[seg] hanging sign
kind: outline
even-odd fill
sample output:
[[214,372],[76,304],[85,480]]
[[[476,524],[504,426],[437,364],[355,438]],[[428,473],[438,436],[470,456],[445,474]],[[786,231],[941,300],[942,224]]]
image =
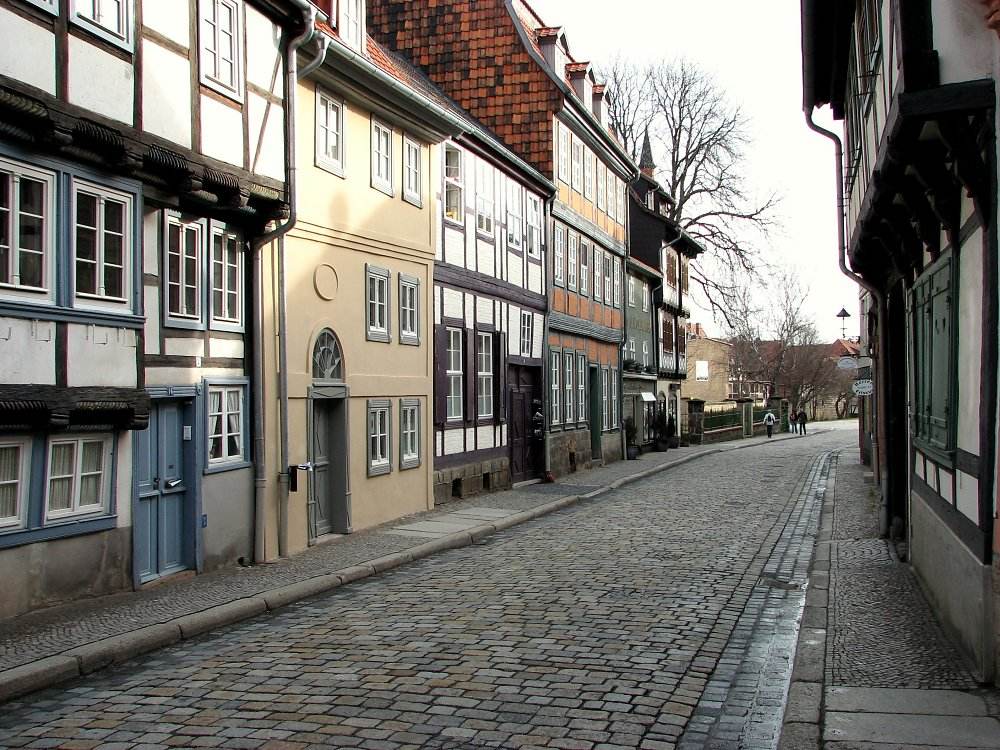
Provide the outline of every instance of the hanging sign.
[[847,370],[856,369],[858,366],[858,360],[853,357],[847,356],[839,358],[837,365],[839,369]]
[[862,380],[858,380],[853,383],[852,388],[854,393],[859,396],[868,396],[872,394],[874,390],[873,380],[869,379],[864,379]]

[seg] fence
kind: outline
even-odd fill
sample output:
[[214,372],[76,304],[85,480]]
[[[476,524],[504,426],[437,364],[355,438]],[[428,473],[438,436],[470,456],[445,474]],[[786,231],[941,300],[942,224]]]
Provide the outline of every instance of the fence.
[[728,428],[739,427],[742,425],[742,408],[737,404],[727,405],[722,409],[713,408],[711,412],[707,411],[707,406],[703,419],[703,430],[706,432]]

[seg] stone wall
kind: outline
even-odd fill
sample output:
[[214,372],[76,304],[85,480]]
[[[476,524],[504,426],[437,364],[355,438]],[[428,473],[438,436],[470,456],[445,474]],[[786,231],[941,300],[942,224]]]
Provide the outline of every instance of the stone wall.
[[558,431],[549,433],[550,472],[556,477],[564,476],[578,470],[590,468],[592,458],[590,429],[577,429],[566,431]]
[[508,456],[489,460],[471,462],[463,465],[434,471],[434,506],[442,505],[454,500],[470,497],[483,493],[510,489],[511,485],[510,463]]

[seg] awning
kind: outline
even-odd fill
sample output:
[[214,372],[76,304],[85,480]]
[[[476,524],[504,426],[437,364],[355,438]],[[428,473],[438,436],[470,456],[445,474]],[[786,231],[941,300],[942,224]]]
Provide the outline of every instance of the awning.
[[642,401],[647,402],[656,403],[657,400],[655,394],[650,392],[641,392]]

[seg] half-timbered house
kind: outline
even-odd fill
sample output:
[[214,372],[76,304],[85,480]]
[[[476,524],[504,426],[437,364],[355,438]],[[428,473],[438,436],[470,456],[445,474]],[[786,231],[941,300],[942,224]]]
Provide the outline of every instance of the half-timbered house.
[[[933,3],[926,0],[874,0],[845,4],[802,1],[804,103],[809,124],[834,142],[837,155],[841,268],[869,292],[865,339],[875,363],[873,460],[882,495],[882,532],[907,538],[911,562],[939,616],[973,660],[983,681],[995,678],[1000,650],[1000,543],[996,504],[997,430],[997,84],[1000,40],[983,19],[988,4],[996,26],[996,2]],[[844,126],[842,136],[818,127],[812,118],[814,108],[829,104]]]
[[253,554],[249,340],[252,269],[248,249],[287,210],[283,78],[288,41],[303,24],[302,4],[269,0],[4,0],[0,5],[0,349],[0,565],[5,571],[0,617],[76,597],[130,588],[182,570],[205,570]]

